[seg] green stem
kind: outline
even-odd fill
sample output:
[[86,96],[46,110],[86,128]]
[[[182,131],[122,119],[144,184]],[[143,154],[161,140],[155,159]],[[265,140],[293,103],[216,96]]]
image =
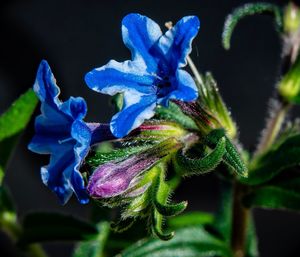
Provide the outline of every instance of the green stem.
[[261,154],[270,148],[270,147],[273,143],[281,129],[283,123],[285,119],[286,115],[290,109],[291,105],[288,103],[282,101],[278,101],[278,103],[274,110],[272,110],[270,117],[267,121],[267,124],[260,141],[257,149],[254,155],[256,156]]
[[247,229],[249,221],[250,215],[250,209],[245,208],[242,203],[242,199],[245,193],[247,192],[248,188],[244,185],[241,184],[237,181],[235,181],[233,187],[234,185],[233,198],[233,208],[232,227],[231,242],[231,246],[233,253],[233,257],[244,257],[245,255],[245,250],[247,233]]

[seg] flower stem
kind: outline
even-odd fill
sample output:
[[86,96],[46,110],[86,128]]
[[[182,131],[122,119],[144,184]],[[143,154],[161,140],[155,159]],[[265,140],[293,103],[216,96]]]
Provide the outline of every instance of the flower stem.
[[248,190],[246,186],[242,184],[241,184],[237,181],[235,181],[233,187],[234,187],[233,196],[233,209],[231,242],[231,246],[233,253],[233,257],[244,257],[245,255],[245,248],[246,244],[247,230],[250,214],[250,209],[244,207],[241,200],[244,195],[247,191]]
[[279,133],[286,116],[291,106],[290,104],[285,102],[281,101],[278,100],[275,107],[273,108],[276,109],[271,111],[270,117],[267,121],[267,124],[265,130],[264,130],[260,141],[256,151],[254,155],[256,156],[261,154],[271,146]]

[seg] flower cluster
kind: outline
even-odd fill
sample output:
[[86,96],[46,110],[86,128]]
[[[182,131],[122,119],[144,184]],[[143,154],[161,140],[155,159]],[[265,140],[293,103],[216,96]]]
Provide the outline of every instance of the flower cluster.
[[[159,26],[152,20],[139,14],[129,14],[122,20],[122,33],[124,44],[131,50],[132,59],[122,62],[112,61],[87,73],[85,77],[86,84],[93,90],[104,94],[117,95],[122,100],[120,111],[113,116],[110,124],[88,123],[83,120],[87,111],[86,101],[82,97],[72,98],[62,103],[58,97],[60,92],[47,61],[42,61],[38,70],[34,90],[41,102],[41,114],[35,120],[35,134],[28,148],[38,154],[50,154],[50,163],[41,169],[42,180],[59,198],[62,204],[66,203],[74,192],[81,204],[87,203],[90,198],[110,207],[123,206],[121,220],[129,219],[133,221],[141,217],[147,217],[153,233],[163,239],[169,239],[173,233],[166,234],[161,230],[164,217],[175,215],[185,209],[186,202],[175,204],[169,202],[170,194],[175,188],[181,176],[203,173],[212,170],[222,161],[238,173],[245,174],[245,167],[241,161],[237,150],[229,138],[235,137],[235,127],[215,85],[211,85],[212,80],[205,77],[200,81],[196,81],[184,68],[191,50],[192,41],[197,34],[200,24],[196,16],[188,16],[183,18],[163,34]],[[108,141],[113,149],[109,152],[101,150],[102,141]],[[170,172],[172,179],[166,180],[166,170]],[[123,226],[119,223],[116,229],[122,230]]]

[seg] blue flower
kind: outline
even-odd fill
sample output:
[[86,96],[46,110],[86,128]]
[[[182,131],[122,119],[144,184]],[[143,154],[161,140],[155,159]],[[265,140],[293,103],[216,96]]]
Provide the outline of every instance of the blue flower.
[[56,84],[55,79],[47,62],[43,60],[38,69],[36,80],[34,86],[34,90],[41,102],[41,114],[35,120],[35,134],[31,142],[28,147],[31,151],[41,154],[50,154],[50,164],[41,168],[41,175],[43,183],[56,193],[62,204],[66,203],[74,192],[81,204],[86,204],[89,200],[86,190],[84,180],[79,170],[79,168],[90,149],[90,145],[98,141],[111,137],[111,134],[106,131],[110,129],[107,126],[93,123],[89,124],[81,120],[85,117],[87,110],[87,106],[85,100],[80,97],[70,97],[66,102],[61,102],[58,98],[60,90]]
[[123,137],[128,134],[131,130],[142,124],[144,120],[149,119],[154,115],[154,110],[158,104],[167,106],[170,99],[175,99],[183,101],[192,101],[196,99],[198,95],[197,88],[193,79],[187,72],[181,69],[186,65],[186,59],[191,50],[191,43],[194,37],[197,35],[200,23],[197,17],[193,16],[184,17],[172,28],[163,35],[159,26],[152,20],[145,16],[138,14],[129,14],[122,20],[122,33],[124,44],[130,49],[132,56],[132,60],[122,62],[122,63],[111,60],[107,65],[93,70],[86,74],[85,80],[88,86],[95,91],[110,95],[114,95],[118,93],[123,93],[124,97],[124,102],[122,110],[113,116],[110,126],[112,133],[117,137]]

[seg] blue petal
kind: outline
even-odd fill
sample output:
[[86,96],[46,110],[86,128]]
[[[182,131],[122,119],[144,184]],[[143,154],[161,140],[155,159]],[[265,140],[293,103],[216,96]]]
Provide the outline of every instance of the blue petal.
[[122,24],[122,29],[123,43],[131,50],[133,60],[143,60],[147,67],[147,71],[150,72],[156,71],[157,67],[157,62],[154,55],[153,57],[150,53],[150,50],[160,37],[161,37],[162,33],[160,28],[157,23],[145,16],[138,14],[133,13],[124,17]]
[[85,116],[87,112],[87,105],[85,101],[82,97],[70,97],[69,99],[60,106],[60,110],[64,113],[71,117],[74,120],[79,119],[83,119]]
[[74,155],[71,150],[65,149],[65,151],[57,151],[51,155],[50,161],[49,165],[45,166],[41,168],[41,176],[43,183],[51,189],[59,198],[61,203],[64,204],[68,201],[71,196],[73,192],[72,187],[70,184],[70,175],[73,169],[71,164],[74,163]]
[[199,19],[195,16],[186,16],[181,19],[173,28],[169,30],[160,38],[157,46],[165,57],[168,63],[167,65],[171,67],[175,70],[180,67],[184,67],[186,64],[186,58],[190,53],[192,48],[191,45],[193,40],[197,34],[200,27],[200,23]]
[[60,95],[60,90],[56,83],[54,76],[49,65],[44,59],[40,64],[37,72],[36,79],[36,80],[33,87],[35,92],[39,99],[43,102],[47,102],[50,104],[58,105],[60,104],[60,100],[58,98],[59,93]]
[[88,152],[90,145],[92,132],[89,128],[82,120],[86,114],[87,110],[86,103],[83,98],[78,97],[76,98],[72,97],[65,102],[61,102],[58,98],[60,91],[55,82],[55,79],[46,61],[42,61],[39,67],[36,81],[34,85],[34,90],[41,101],[41,114],[36,118],[35,125],[35,131],[36,133],[28,147],[32,151],[42,154],[51,154],[49,166],[42,167],[41,172],[42,180],[51,190],[57,194],[61,202],[65,204],[74,192],[81,203],[87,203],[88,199],[85,188],[83,179],[79,171],[79,167]]
[[88,86],[95,91],[100,92],[105,94],[114,95],[118,93],[128,91],[132,91],[141,93],[146,94],[153,92],[153,88],[152,85],[155,80],[155,76],[150,74],[145,71],[139,62],[133,61],[126,61],[122,63],[117,62],[112,59],[107,65],[97,68],[86,74],[85,79]]
[[91,131],[88,126],[84,122],[77,120],[72,125],[71,133],[72,137],[76,140],[76,144],[74,148],[75,159],[75,163],[74,168],[72,174],[71,183],[73,187],[75,193],[79,201],[83,204],[88,203],[89,200],[84,183],[84,181],[79,169],[90,148],[92,134]]
[[140,126],[144,121],[144,120],[149,119],[154,116],[155,113],[154,110],[156,106],[156,100],[157,100],[155,95],[133,95],[129,92],[125,92],[124,95],[125,104],[123,109],[118,114],[114,115],[110,124],[111,130],[114,135],[119,138],[126,136],[130,131]]
[[166,106],[168,105],[168,100],[170,99],[174,99],[183,101],[187,101],[187,102],[195,100],[198,98],[198,90],[194,80],[191,75],[187,72],[183,70],[178,69],[176,72],[175,77],[172,77],[171,82],[173,88],[174,86],[174,90],[171,91],[168,95],[163,98],[159,99],[158,102],[163,105]]

